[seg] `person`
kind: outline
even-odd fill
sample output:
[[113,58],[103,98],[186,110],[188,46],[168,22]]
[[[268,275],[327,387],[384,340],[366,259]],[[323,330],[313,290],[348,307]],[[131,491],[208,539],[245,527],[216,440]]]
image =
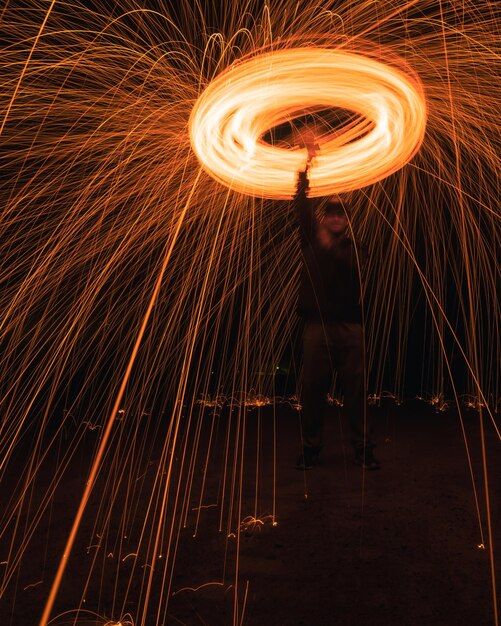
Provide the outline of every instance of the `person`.
[[319,463],[319,457],[323,444],[323,430],[328,394],[335,368],[343,389],[345,411],[350,423],[351,439],[356,463],[368,470],[379,469],[380,465],[373,453],[374,445],[367,411],[365,375],[365,358],[360,276],[367,257],[366,249],[353,241],[347,209],[339,197],[335,196],[326,199],[323,218],[319,218],[313,200],[308,197],[309,184],[308,175],[309,165],[314,152],[308,149],[309,157],[305,171],[299,172],[296,195],[294,199],[299,225],[302,260],[301,276],[298,298],[298,314],[304,319],[303,342],[303,372],[300,399],[302,407],[302,450],[296,465],[298,469],[309,470]]

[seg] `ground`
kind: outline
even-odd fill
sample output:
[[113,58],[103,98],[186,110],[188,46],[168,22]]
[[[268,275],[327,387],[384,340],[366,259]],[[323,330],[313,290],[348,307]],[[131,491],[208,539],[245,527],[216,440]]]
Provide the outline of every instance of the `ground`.
[[[273,410],[269,407],[247,411],[244,463],[242,468],[242,509],[229,512],[227,500],[221,524],[221,507],[209,506],[221,500],[221,463],[230,415],[218,416],[198,526],[196,509],[203,472],[195,470],[192,497],[186,522],[180,529],[171,587],[165,581],[152,591],[152,606],[161,589],[171,592],[165,624],[228,626],[233,624],[235,582],[238,588],[239,624],[247,626],[423,626],[495,626],[479,417],[476,411],[463,411],[464,434],[457,410],[437,413],[429,406],[416,401],[371,408],[378,442],[376,453],[383,469],[365,473],[353,463],[346,426],[335,407],[328,422],[322,465],[306,473],[294,468],[299,449],[298,413],[285,404],[276,406],[276,486],[273,490]],[[89,432],[61,481],[51,510],[31,538],[16,580],[12,580],[2,601],[5,626],[29,626],[37,624],[86,478],[82,469],[92,454],[98,434]],[[99,497],[92,497],[53,614],[76,609],[83,595],[87,602],[81,606],[115,619],[126,609],[138,624],[133,597],[141,592],[142,568],[136,563],[139,578],[131,585],[124,607],[110,598],[120,598],[133,566],[133,545],[126,545],[130,538],[116,542],[122,530],[112,515],[108,525],[107,558],[99,558],[92,578],[85,587],[91,559],[104,554],[88,546],[98,518],[104,520]],[[501,463],[498,438],[489,420],[485,419],[494,556],[501,543]],[[153,490],[154,468],[162,452],[158,432],[149,454],[144,493]],[[140,498],[134,504],[134,519],[138,523],[148,515]],[[239,515],[250,520],[238,536],[230,521]],[[200,450],[206,449],[208,426],[201,431]],[[77,624],[94,624],[89,614],[81,613]],[[0,557],[3,562],[7,544],[2,544]],[[273,522],[273,492],[275,492],[275,526]],[[73,624],[68,617],[55,624]],[[237,552],[239,576],[234,577]],[[500,566],[496,564],[497,581],[501,579]],[[146,623],[156,624],[153,612]],[[26,460],[18,453],[18,467]],[[470,456],[473,478],[469,467],[467,449]]]

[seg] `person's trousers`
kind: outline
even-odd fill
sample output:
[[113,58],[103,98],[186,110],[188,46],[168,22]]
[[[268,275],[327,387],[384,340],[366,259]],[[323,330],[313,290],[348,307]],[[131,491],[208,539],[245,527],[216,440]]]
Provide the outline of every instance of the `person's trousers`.
[[363,329],[361,324],[351,322],[329,321],[318,319],[306,319],[303,335],[303,371],[301,396],[303,443],[305,447],[321,448],[323,443],[323,434],[324,420],[327,407],[327,395],[332,383],[333,371],[337,371],[342,387],[344,399],[344,412],[348,416],[351,433],[351,443],[356,449],[373,446],[368,419],[366,386],[364,369],[365,359]]

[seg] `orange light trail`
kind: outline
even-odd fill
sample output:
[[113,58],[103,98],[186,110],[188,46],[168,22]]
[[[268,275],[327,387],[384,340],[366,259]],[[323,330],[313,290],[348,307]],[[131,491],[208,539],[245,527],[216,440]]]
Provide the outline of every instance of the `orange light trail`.
[[[193,564],[181,586],[196,593],[216,580],[233,594],[234,626],[243,624],[247,594],[253,587],[239,575],[240,536],[282,521],[276,461],[282,415],[301,411],[299,399],[274,387],[299,331],[295,310],[300,258],[291,203],[297,171],[305,166],[306,153],[296,140],[305,124],[317,132],[319,150],[311,169],[311,196],[347,191],[351,205],[353,234],[371,248],[364,279],[367,362],[372,403],[402,402],[409,377],[440,418],[447,409],[458,411],[472,486],[473,540],[490,560],[494,624],[499,624],[488,473],[489,447],[472,454],[462,414],[501,439],[501,303],[499,296],[501,229],[499,182],[501,178],[499,8],[494,1],[398,0],[318,0],[220,2],[215,17],[209,3],[159,0],[108,2],[17,0],[0,9],[0,150],[1,319],[0,478],[8,496],[0,513],[0,593],[15,599],[14,613],[24,600],[23,587],[44,594],[40,625],[59,623],[59,600],[66,595],[78,610],[70,624],[86,626],[84,605],[96,611],[91,623],[163,626],[168,617],[177,568],[186,566],[186,540],[202,543],[210,524],[220,530],[220,571],[207,572]],[[60,503],[77,459],[83,459],[75,501],[62,512]],[[23,580],[23,569],[40,543],[47,554],[40,570]],[[73,566],[85,574],[85,587],[70,589]],[[282,374],[293,380],[298,372],[293,358]],[[331,403],[342,406],[338,388],[332,388]],[[423,328],[413,324],[413,312],[422,312]]]
[[275,126],[292,121],[306,111],[334,108],[347,110],[359,116],[359,120],[340,133],[333,130],[319,138],[320,151],[310,176],[311,196],[322,196],[354,190],[376,183],[403,167],[416,153],[423,140],[426,123],[426,104],[420,80],[392,66],[364,55],[328,48],[306,47],[267,52],[236,64],[211,82],[195,104],[190,121],[190,133],[193,149],[207,171],[217,180],[237,192],[277,199],[290,199],[295,191],[295,173],[306,166],[306,149],[294,150],[268,145],[261,138]]

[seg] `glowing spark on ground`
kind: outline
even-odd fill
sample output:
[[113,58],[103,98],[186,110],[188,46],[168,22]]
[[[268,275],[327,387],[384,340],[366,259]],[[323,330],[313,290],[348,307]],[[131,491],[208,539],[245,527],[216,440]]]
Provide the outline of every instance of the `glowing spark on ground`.
[[249,534],[252,534],[257,531],[261,531],[263,527],[269,524],[274,527],[278,525],[278,523],[271,514],[266,516],[260,517],[249,516],[243,519],[240,525],[240,530]]
[[[98,537],[104,550],[93,550],[87,580],[102,580],[101,568],[119,565],[127,551],[105,539],[115,525],[128,530],[138,558],[127,560],[127,572],[116,572],[116,604],[134,602],[138,626],[165,622],[180,534],[195,503],[219,501],[221,530],[238,552],[242,500],[246,442],[247,396],[272,397],[275,367],[296,334],[295,300],[299,255],[290,203],[261,201],[229,190],[273,198],[291,197],[296,169],[305,165],[306,152],[295,144],[294,131],[304,113],[320,128],[320,150],[312,172],[312,195],[369,185],[351,195],[354,233],[372,247],[365,275],[367,361],[374,401],[381,402],[390,368],[392,396],[400,403],[409,374],[411,318],[417,296],[426,308],[420,388],[427,402],[464,408],[453,368],[464,368],[466,406],[489,418],[500,436],[493,412],[499,409],[500,300],[498,296],[500,235],[499,23],[491,2],[364,0],[265,3],[249,0],[245,13],[237,3],[219,3],[221,22],[215,26],[204,22],[205,4],[180,0],[177,13],[160,1],[153,12],[134,0],[58,3],[33,0],[29,3],[6,3],[1,13],[0,83],[6,110],[1,121],[2,160],[0,183],[2,385],[1,389],[0,474],[8,478],[22,445],[30,452],[3,516],[1,532],[11,542],[2,564],[2,593],[16,587],[17,574],[52,507],[81,440],[70,435],[76,427],[100,446],[88,466],[86,489],[62,561],[66,564],[89,495],[99,500]],[[148,414],[169,426],[160,457],[154,464],[138,423]],[[489,551],[495,618],[497,603],[492,533],[479,514],[480,546]],[[478,512],[477,486],[483,473],[486,513],[490,521],[486,450],[481,465],[468,460]],[[253,519],[261,508],[262,485],[260,464],[256,463]],[[57,452],[58,465],[49,486],[43,486],[48,452]],[[234,624],[243,623],[236,566]],[[224,438],[224,463],[214,469],[216,437]],[[217,490],[196,481],[217,473]],[[136,479],[151,469],[153,487]],[[349,117],[340,125],[330,116],[341,110]],[[57,595],[64,567],[53,584],[51,602]],[[218,415],[223,402],[230,406],[229,418]],[[100,602],[83,591],[81,603]],[[211,103],[215,93],[220,97],[221,113]],[[297,397],[283,400],[299,412]],[[71,415],[56,407],[62,397]],[[202,442],[209,421],[209,445]],[[48,605],[42,624],[51,619]]]

